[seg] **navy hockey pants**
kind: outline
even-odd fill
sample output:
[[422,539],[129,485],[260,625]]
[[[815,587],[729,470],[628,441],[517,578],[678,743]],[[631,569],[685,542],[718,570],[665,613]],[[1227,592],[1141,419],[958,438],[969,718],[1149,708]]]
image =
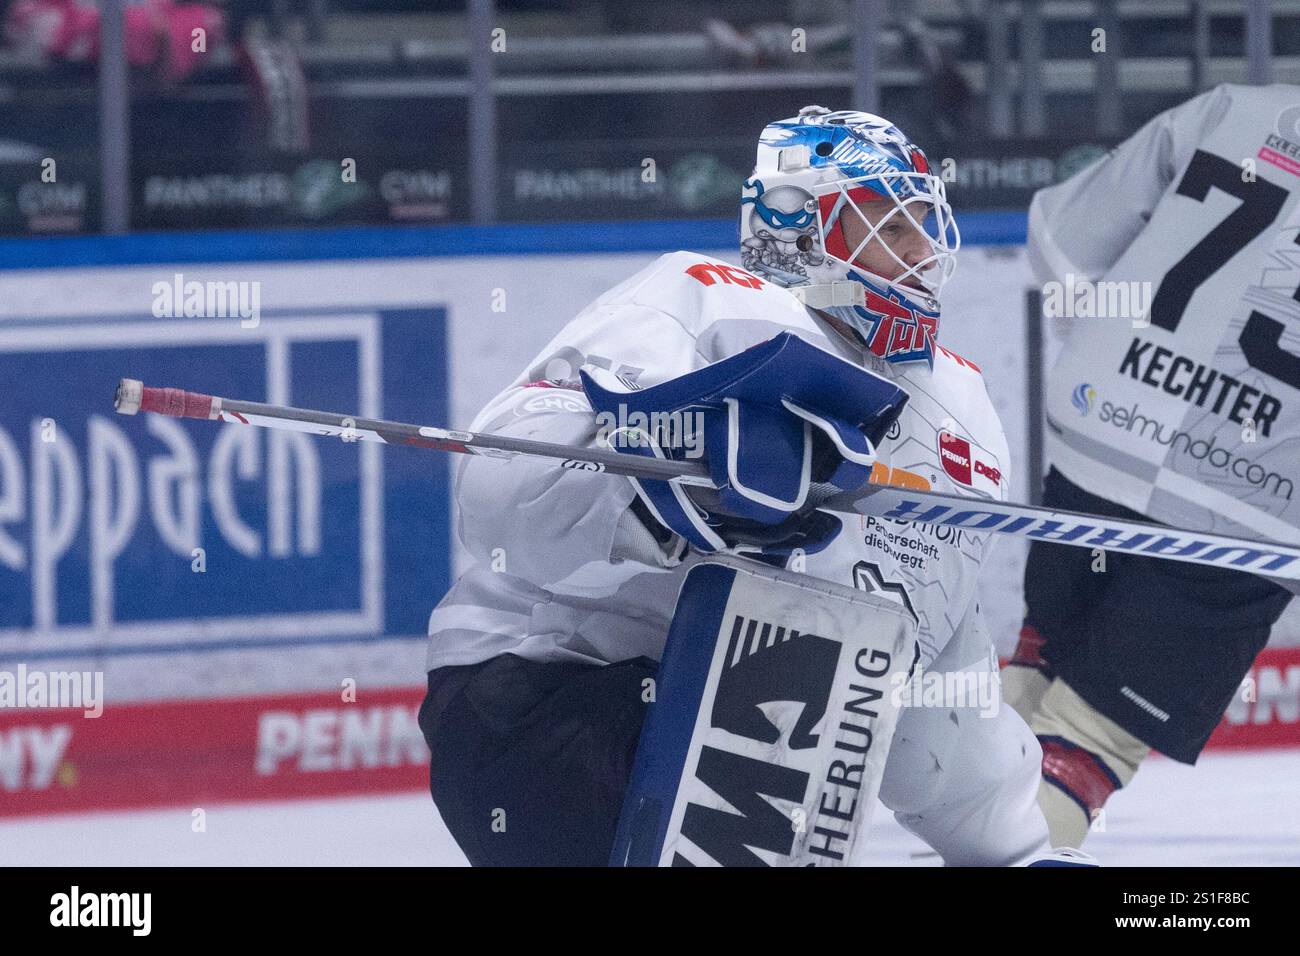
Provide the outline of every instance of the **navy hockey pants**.
[[437,668],[428,674],[428,690],[418,718],[431,752],[430,791],[446,825],[472,865],[537,866],[606,866],[646,711],[644,680],[654,677],[658,664],[643,657],[603,666],[578,663],[539,663],[506,653],[478,664]]

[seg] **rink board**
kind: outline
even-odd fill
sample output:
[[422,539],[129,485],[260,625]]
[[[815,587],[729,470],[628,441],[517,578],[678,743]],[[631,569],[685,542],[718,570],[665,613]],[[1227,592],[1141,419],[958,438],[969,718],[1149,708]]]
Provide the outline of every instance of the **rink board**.
[[[129,703],[105,708],[102,716],[91,720],[74,711],[0,711],[0,817],[66,812],[170,806],[197,808],[227,802],[425,790],[428,784],[428,752],[416,721],[423,687],[359,690],[350,701],[338,692],[268,695],[223,699]],[[1300,748],[1300,647],[1264,650],[1249,674],[1248,690],[1237,696],[1208,745],[1210,751]]]
[[[137,798],[96,777],[101,758],[132,737],[133,720],[185,727],[190,709],[291,696],[325,707],[351,680],[364,696],[388,688],[411,705],[418,703],[428,613],[461,567],[450,504],[450,460],[432,453],[286,437],[204,423],[122,418],[111,413],[113,386],[121,376],[255,400],[289,403],[462,427],[582,306],[679,242],[723,259],[736,259],[729,249],[702,246],[690,227],[668,236],[606,230],[584,248],[561,229],[515,229],[516,254],[488,255],[498,236],[490,230],[452,230],[446,248],[431,249],[427,234],[384,233],[392,255],[355,247],[344,231],[286,234],[283,254],[257,259],[265,237],[235,236],[228,255],[201,237],[95,239],[94,265],[5,271],[0,320],[0,672],[23,664],[53,671],[90,670],[103,676],[107,715],[97,721],[73,718],[66,759],[52,777],[34,776],[33,753],[54,754],[57,741],[18,733],[30,720],[66,722],[67,712],[0,709],[0,813],[68,809]],[[1021,247],[969,246],[945,295],[944,345],[979,364],[1009,436],[1013,496],[1028,498],[1025,290],[1032,280]],[[230,748],[146,749],[139,780],[158,774],[160,792],[179,803],[204,790],[183,774],[167,785],[168,763],[232,781],[231,798],[260,791],[240,782],[255,764],[256,734]],[[255,283],[262,308],[253,328],[236,316],[156,317],[153,289],[178,275],[198,283]],[[1000,648],[1009,651],[1019,627],[1024,547],[1008,540],[996,548],[981,583],[981,603]],[[1300,742],[1292,702],[1300,671],[1287,666],[1259,685],[1279,688],[1277,732],[1252,730],[1253,709],[1224,741],[1236,745]],[[422,786],[415,764],[388,772],[360,762],[327,787],[327,775],[304,769],[297,795],[355,789]],[[1294,612],[1275,635],[1283,643],[1298,640]]]
[[353,701],[343,701],[341,694],[305,694],[127,704],[106,708],[100,718],[88,719],[75,712],[49,710],[5,713],[0,722],[0,816],[186,805],[196,808],[237,801],[408,791],[427,786],[428,751],[417,723],[420,690],[404,688],[360,692]]
[[0,409],[0,510],[8,519],[0,529],[0,665],[9,660],[82,662],[196,646],[215,651],[228,646],[300,647],[322,639],[422,633],[427,613],[410,595],[432,593],[449,583],[446,473],[422,455],[291,434],[113,413],[109,397],[124,374],[162,385],[179,382],[208,393],[264,395],[277,402],[353,409],[361,414],[434,419],[446,415],[444,320],[434,308],[267,311],[249,328],[236,318],[155,318],[149,315],[69,316],[0,325],[0,380],[19,384]]

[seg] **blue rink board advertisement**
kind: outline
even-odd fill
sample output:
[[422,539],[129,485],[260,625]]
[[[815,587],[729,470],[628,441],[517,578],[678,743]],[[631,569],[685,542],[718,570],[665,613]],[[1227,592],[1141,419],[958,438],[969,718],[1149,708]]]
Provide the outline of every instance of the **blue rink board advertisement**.
[[448,461],[434,452],[213,422],[114,413],[112,401],[120,377],[222,396],[428,424],[447,422],[446,312],[434,307],[263,312],[256,324],[234,318],[75,317],[8,322],[0,328],[0,662],[226,648],[291,646],[424,635],[429,610],[449,584]]

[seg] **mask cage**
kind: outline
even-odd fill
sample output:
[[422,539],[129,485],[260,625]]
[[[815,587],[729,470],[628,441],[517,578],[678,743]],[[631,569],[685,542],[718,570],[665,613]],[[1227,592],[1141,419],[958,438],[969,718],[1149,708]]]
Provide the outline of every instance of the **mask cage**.
[[[921,292],[935,299],[956,268],[956,253],[960,246],[960,234],[946,198],[945,184],[938,177],[925,173],[898,171],[873,174],[827,183],[814,190],[818,205],[817,225],[823,249],[828,256],[884,285],[900,286]],[[910,266],[880,233],[885,226],[897,221],[899,217],[925,239],[930,252]],[[854,261],[877,239],[876,248],[884,250],[901,271],[894,278],[886,278]],[[866,229],[866,234],[853,250],[848,248],[840,218],[844,215],[857,215]],[[882,200],[892,203],[892,208],[873,225],[858,208],[858,204]]]

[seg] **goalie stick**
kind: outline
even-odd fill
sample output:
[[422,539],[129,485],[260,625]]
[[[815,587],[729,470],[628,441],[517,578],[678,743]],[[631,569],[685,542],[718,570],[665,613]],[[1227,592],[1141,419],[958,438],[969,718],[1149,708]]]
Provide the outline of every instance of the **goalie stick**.
[[[1108,551],[1118,551],[1254,573],[1290,581],[1300,581],[1300,545],[1187,530],[1156,524],[872,483],[855,491],[841,493],[815,502],[821,510],[903,521],[940,524]],[[655,480],[713,489],[706,467],[699,461],[679,461],[622,454],[611,449],[587,448],[224,398],[172,388],[145,387],[139,380],[121,379],[115,395],[115,410],[130,416],[140,411],[298,431],[352,441],[371,441],[507,459],[522,455],[558,460],[562,468]]]

